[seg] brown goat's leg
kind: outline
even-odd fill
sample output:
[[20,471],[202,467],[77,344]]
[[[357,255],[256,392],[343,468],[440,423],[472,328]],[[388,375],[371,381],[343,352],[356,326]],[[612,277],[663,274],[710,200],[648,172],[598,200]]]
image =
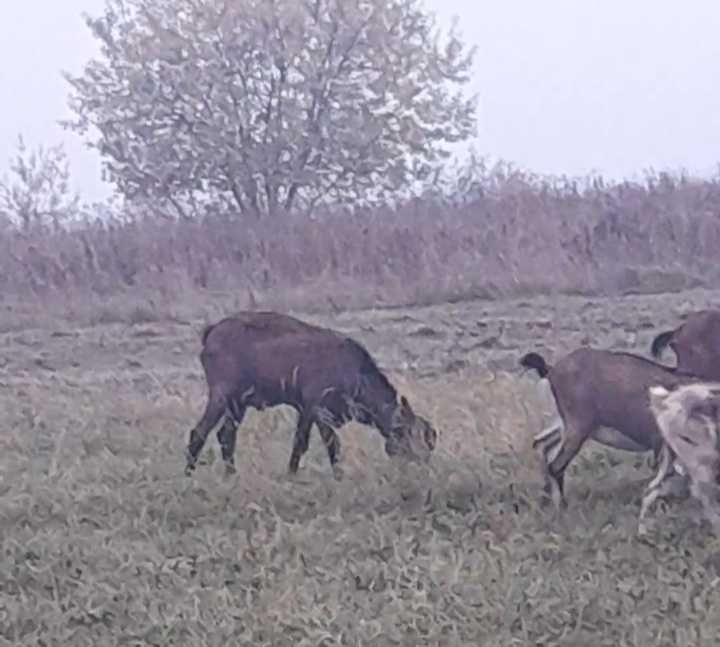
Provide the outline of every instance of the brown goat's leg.
[[567,421],[560,448],[553,452],[553,456],[547,466],[552,501],[558,509],[567,507],[567,502],[564,493],[564,474],[567,467],[580,450],[590,434],[590,430],[586,431]]
[[298,471],[300,459],[305,453],[309,446],[309,441],[310,431],[313,423],[313,419],[304,413],[300,413],[297,424],[297,427],[294,436],[293,447],[289,463],[288,470],[290,474],[294,474]]
[[233,415],[226,415],[225,420],[217,433],[217,437],[225,466],[225,474],[229,475],[235,473],[235,446],[237,442],[237,430],[245,416],[245,409],[241,409],[233,411]]
[[[543,489],[545,496],[543,499],[543,505],[546,505],[547,501],[552,498],[553,487],[551,483],[551,477],[548,467],[551,461],[562,448],[562,428],[559,427],[552,430],[552,433],[547,433],[547,430],[538,435],[533,442],[533,448],[538,452],[544,482]],[[560,482],[561,489],[563,484],[561,475]]]
[[673,472],[674,457],[672,451],[667,445],[663,444],[660,451],[657,470],[655,475],[646,487],[642,500],[639,516],[637,534],[641,536],[646,535],[648,531],[647,526],[644,520],[650,508],[657,499],[667,495],[669,493],[671,484],[669,477]]
[[225,413],[226,407],[226,399],[224,395],[210,392],[205,410],[201,419],[191,431],[188,445],[186,449],[186,463],[185,474],[189,475],[195,468],[198,456],[210,432],[217,424]]
[[337,480],[341,480],[343,476],[342,469],[339,464],[340,458],[341,447],[339,438],[336,432],[331,426],[326,423],[317,422],[318,429],[326,448],[331,466],[333,470],[334,475]]
[[[545,495],[543,506],[549,499],[553,499],[554,486],[552,477],[549,470],[549,465],[562,449],[564,425],[557,426],[548,428],[536,436],[533,442],[533,448],[538,452],[541,463],[544,480],[543,490]],[[564,484],[564,475],[560,475],[556,480],[561,492]]]

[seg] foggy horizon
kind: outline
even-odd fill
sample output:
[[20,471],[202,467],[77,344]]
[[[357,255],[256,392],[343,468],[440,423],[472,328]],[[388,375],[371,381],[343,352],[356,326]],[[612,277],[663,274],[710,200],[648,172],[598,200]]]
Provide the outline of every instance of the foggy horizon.
[[[464,43],[477,47],[473,79],[468,90],[478,94],[478,129],[472,144],[481,155],[504,160],[536,173],[575,176],[598,172],[608,179],[641,178],[645,169],[684,171],[707,176],[717,172],[720,155],[720,90],[714,82],[714,65],[720,58],[720,6],[707,0],[695,0],[687,5],[641,0],[630,6],[618,1],[576,3],[558,0],[540,5],[524,0],[498,3],[427,0],[425,4],[446,28],[455,15]],[[5,61],[0,78],[8,100],[0,112],[1,176],[5,174],[20,133],[30,146],[64,143],[68,154],[73,183],[85,200],[102,199],[111,189],[100,180],[100,159],[76,134],[62,130],[58,121],[71,115],[67,107],[68,85],[61,75],[61,69],[77,74],[98,49],[82,19],[82,11],[98,16],[105,3],[101,0],[69,0],[63,6],[32,0],[4,7],[0,24],[0,51]]]

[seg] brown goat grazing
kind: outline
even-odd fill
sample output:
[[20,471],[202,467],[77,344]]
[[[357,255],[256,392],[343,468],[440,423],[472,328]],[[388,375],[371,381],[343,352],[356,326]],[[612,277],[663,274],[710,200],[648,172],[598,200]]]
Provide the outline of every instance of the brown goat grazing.
[[677,387],[671,391],[663,386],[650,386],[649,391],[650,409],[656,420],[663,442],[655,476],[648,484],[644,493],[638,523],[638,535],[645,535],[648,531],[644,519],[653,502],[669,493],[668,478],[672,472],[672,463],[679,462],[688,476],[691,494],[699,500],[706,516],[713,526],[716,533],[720,533],[720,513],[717,508],[720,503],[720,383],[699,383]]
[[652,385],[662,385],[669,389],[681,384],[696,382],[697,378],[681,375],[672,368],[660,365],[642,357],[628,353],[588,348],[580,348],[568,354],[551,368],[538,353],[529,353],[521,358],[520,364],[527,369],[535,369],[541,377],[549,380],[560,418],[559,422],[535,436],[533,447],[540,450],[545,478],[545,489],[557,507],[567,505],[564,494],[564,474],[567,467],[587,440],[591,439],[608,446],[633,452],[653,451],[657,460],[662,444],[657,424],[649,409],[648,388]]
[[243,336],[251,333],[266,338],[276,337],[281,334],[323,331],[325,333],[340,334],[329,329],[316,326],[303,321],[292,316],[271,311],[240,311],[214,324],[207,325],[201,333],[201,339],[203,346],[211,330],[222,324],[229,321],[237,322],[241,325],[235,327],[235,332],[242,331]]
[[407,458],[427,461],[436,444],[437,432],[427,420],[415,414],[406,398],[398,393],[363,346],[338,332],[306,323],[289,316],[270,312],[245,312],[226,318],[204,330],[202,335],[203,347],[200,356],[209,390],[205,413],[191,432],[186,454],[186,473],[190,474],[209,433],[224,418],[217,435],[227,472],[233,472],[237,429],[248,407],[259,409],[286,404],[297,410],[298,420],[288,469],[290,473],[296,473],[301,458],[308,448],[311,426],[316,424],[323,440],[336,478],[342,477],[339,466],[340,446],[335,430],[352,419],[376,427],[385,439],[385,451],[390,456],[401,455]]
[[651,345],[651,353],[655,358],[659,358],[666,347],[670,346],[677,358],[677,370],[684,373],[695,375],[706,380],[720,380],[720,311],[708,309],[690,313],[683,324],[673,330],[662,332],[655,337]]

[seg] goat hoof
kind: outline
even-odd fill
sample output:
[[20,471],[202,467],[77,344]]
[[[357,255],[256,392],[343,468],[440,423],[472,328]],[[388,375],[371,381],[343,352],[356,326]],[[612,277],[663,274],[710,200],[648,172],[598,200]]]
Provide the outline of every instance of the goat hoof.
[[226,476],[230,476],[235,475],[237,471],[235,465],[230,463],[226,463],[225,466],[225,474]]
[[342,481],[344,478],[344,473],[343,469],[339,466],[334,466],[333,469],[333,474],[336,481]]
[[542,494],[539,498],[539,505],[540,509],[545,510],[553,506],[553,502],[550,496],[546,494]]

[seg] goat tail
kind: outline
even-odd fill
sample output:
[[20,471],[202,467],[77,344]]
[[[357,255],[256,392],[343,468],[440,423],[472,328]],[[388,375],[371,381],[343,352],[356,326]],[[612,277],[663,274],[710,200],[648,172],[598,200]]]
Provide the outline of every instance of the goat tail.
[[536,370],[541,379],[546,378],[551,368],[540,354],[533,352],[531,352],[524,355],[520,360],[520,365],[527,369],[532,369]]
[[207,338],[210,333],[215,326],[215,324],[207,324],[203,329],[201,333],[201,342],[203,346],[205,346]]
[[672,340],[676,332],[676,328],[672,330],[666,331],[659,334],[653,339],[651,346],[651,353],[654,358],[659,358],[663,351]]

